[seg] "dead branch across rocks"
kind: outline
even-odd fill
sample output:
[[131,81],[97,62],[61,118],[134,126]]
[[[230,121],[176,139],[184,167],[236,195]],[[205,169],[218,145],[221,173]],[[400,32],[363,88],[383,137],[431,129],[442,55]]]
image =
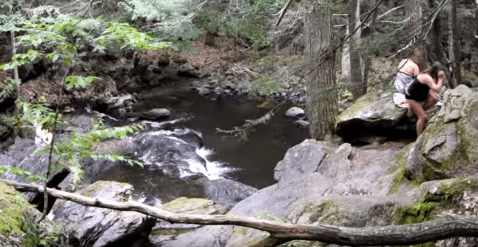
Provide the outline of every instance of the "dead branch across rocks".
[[[119,202],[97,198],[91,198],[59,190],[48,188],[47,193],[57,198],[74,202],[88,206],[124,211],[134,211],[173,223],[181,223],[207,225],[231,225],[248,227],[269,232],[270,237],[252,246],[272,246],[292,240],[309,240],[344,245],[354,246],[358,245],[367,246],[396,245],[410,245],[424,243],[454,237],[478,237],[478,217],[464,216],[447,216],[440,219],[423,223],[406,225],[395,225],[380,227],[346,227],[322,225],[299,225],[228,214],[224,215],[195,215],[174,213],[132,201],[126,202]],[[43,192],[43,186],[32,184],[27,184],[4,180],[0,180],[23,191],[30,191]]]

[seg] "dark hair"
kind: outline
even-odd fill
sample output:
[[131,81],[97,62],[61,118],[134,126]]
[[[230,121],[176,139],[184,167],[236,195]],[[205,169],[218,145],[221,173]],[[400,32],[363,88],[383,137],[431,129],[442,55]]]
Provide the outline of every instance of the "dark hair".
[[445,71],[446,71],[444,66],[439,62],[434,62],[431,68],[427,69],[427,71],[430,75],[435,81],[438,79],[438,73],[440,70]]

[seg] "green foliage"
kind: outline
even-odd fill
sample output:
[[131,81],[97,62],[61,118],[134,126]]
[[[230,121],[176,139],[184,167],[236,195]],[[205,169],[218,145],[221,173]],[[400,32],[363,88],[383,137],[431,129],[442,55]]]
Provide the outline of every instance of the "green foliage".
[[151,31],[157,33],[161,39],[168,40],[188,40],[196,37],[202,32],[192,22],[198,8],[200,8],[200,1],[196,0],[125,0],[124,8],[132,14],[132,20],[148,22],[144,24],[152,23]]
[[37,104],[33,104],[26,102],[22,101],[19,103],[20,115],[19,113],[20,118],[19,122],[28,122],[32,124],[38,124],[43,126],[43,129],[48,129],[53,127],[55,119],[55,112],[42,103]]
[[[51,167],[52,172],[57,172],[67,167],[71,170],[75,180],[80,180],[83,175],[83,170],[80,162],[84,159],[91,158],[95,160],[104,159],[110,160],[114,162],[119,161],[125,162],[131,165],[136,165],[143,166],[141,162],[123,155],[96,152],[94,145],[101,141],[111,139],[118,139],[125,138],[129,135],[135,133],[138,129],[132,126],[128,126],[111,128],[104,128],[103,124],[100,122],[93,126],[92,130],[88,132],[72,132],[72,136],[54,143],[53,148],[53,154],[57,161]],[[51,151],[49,147],[45,147],[37,152],[38,155],[47,154]]]
[[[81,58],[86,53],[77,54],[79,50],[88,49],[92,48],[92,52],[104,52],[108,47],[120,45],[120,49],[143,49],[152,50],[161,49],[167,47],[169,43],[161,42],[157,42],[150,35],[140,32],[135,28],[123,23],[106,22],[100,19],[82,19],[74,17],[60,15],[52,20],[41,22],[37,20],[29,21],[25,21],[22,26],[23,35],[17,37],[18,45],[33,47],[25,53],[16,55],[10,62],[0,66],[1,70],[11,70],[43,58],[49,59],[53,62],[60,60],[66,65],[70,65],[75,57]],[[78,79],[69,81],[82,82],[86,82],[91,81],[91,77],[81,80]]]
[[46,179],[44,175],[33,173],[29,171],[25,170],[21,168],[15,167],[9,167],[1,165],[0,166],[0,178],[3,174],[7,173],[11,173],[10,174],[25,178],[29,181],[36,182],[42,181],[46,181]]
[[341,94],[341,98],[344,99],[352,99],[353,95],[352,94],[349,90],[345,89],[343,89]]
[[162,49],[168,46],[168,43],[162,42],[157,43],[153,43],[154,39],[153,37],[147,34],[140,32],[135,28],[130,26],[126,23],[115,23],[109,22],[102,24],[105,26],[105,30],[100,37],[95,39],[98,43],[97,49],[101,51],[103,46],[106,42],[106,40],[117,42],[122,44],[121,49],[127,48],[131,49],[154,50]]
[[6,97],[10,97],[15,91],[16,86],[21,84],[21,80],[17,79],[13,79],[9,78],[8,81],[2,83],[0,83],[5,85],[3,88],[3,92]]
[[264,95],[268,95],[279,91],[280,89],[279,85],[275,82],[272,78],[264,76],[259,76],[257,77],[256,77],[252,84],[252,90],[259,93]]
[[270,46],[274,43],[271,40],[268,35],[271,25],[266,20],[282,7],[284,1],[280,0],[265,0],[247,1],[237,1],[235,5],[229,5],[228,8],[223,11],[218,11],[216,6],[200,9],[195,20],[197,26],[209,32],[216,33],[222,32],[240,39],[246,44],[247,44],[254,48],[260,48]]
[[100,79],[102,78],[91,76],[84,77],[80,76],[69,76],[65,77],[65,86],[66,90],[70,91],[74,89],[83,89],[87,88],[95,81]]
[[62,232],[60,227],[53,227],[45,234],[42,230],[37,222],[33,218],[29,217],[23,217],[22,223],[21,227],[25,234],[22,239],[22,244],[26,247],[35,247],[40,246],[49,247],[68,246],[63,242],[65,242],[64,235]]

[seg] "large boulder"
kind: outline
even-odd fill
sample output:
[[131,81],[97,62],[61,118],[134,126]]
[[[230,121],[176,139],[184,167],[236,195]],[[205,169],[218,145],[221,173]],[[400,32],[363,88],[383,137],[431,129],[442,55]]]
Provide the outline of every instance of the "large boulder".
[[[396,169],[391,161],[396,154],[395,150],[383,149],[379,150],[354,148],[348,142],[339,146],[326,142],[322,142],[308,139],[288,150],[283,160],[279,162],[275,170],[275,179],[279,182],[260,190],[238,203],[230,210],[229,214],[249,216],[274,220],[305,224],[329,223],[351,226],[370,226],[391,224],[391,212],[396,205],[410,204],[409,200],[405,198],[387,196],[394,183]],[[208,226],[197,231],[190,235],[189,244],[193,243],[197,246],[244,246],[255,243],[268,236],[266,233],[248,228],[229,226]],[[206,233],[206,229],[209,237],[205,239],[194,238]],[[331,206],[335,209],[329,208],[323,210],[325,204]],[[332,211],[333,215],[326,216]]]
[[395,128],[402,120],[406,115],[406,109],[395,106],[392,97],[392,92],[371,91],[359,98],[354,104],[339,115],[336,126],[336,134],[347,140],[349,140],[355,137],[359,134],[369,135],[374,134],[382,135]]
[[477,170],[478,150],[478,93],[463,85],[459,85],[456,89],[447,91],[444,95],[444,100],[442,108],[435,116],[430,119],[421,135],[418,138],[408,156],[407,165],[407,177],[416,180],[430,180],[453,177],[461,171],[468,170],[471,172]]
[[[53,221],[62,222],[69,225],[71,241],[74,246],[94,247],[107,246],[125,246],[141,239],[147,238],[153,227],[156,222],[156,219],[148,217],[141,213],[91,207],[84,206],[70,201],[61,201],[52,207]],[[132,191],[132,186],[127,184],[108,181],[99,181],[78,192],[84,196],[93,197],[121,202],[127,201],[131,199]]]

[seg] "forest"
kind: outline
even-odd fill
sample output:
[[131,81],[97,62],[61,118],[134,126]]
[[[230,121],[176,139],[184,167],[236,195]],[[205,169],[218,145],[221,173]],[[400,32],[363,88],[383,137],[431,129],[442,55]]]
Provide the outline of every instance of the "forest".
[[[113,246],[123,241],[134,247],[149,237],[156,219],[173,224],[194,224],[204,226],[234,226],[216,242],[214,246],[328,246],[334,244],[349,246],[382,246],[387,245],[462,246],[463,241],[472,246],[478,233],[477,207],[472,195],[478,187],[478,178],[472,176],[478,165],[477,141],[478,125],[476,89],[478,85],[478,1],[468,0],[319,0],[20,0],[0,0],[0,90],[0,171],[1,195],[0,244],[7,246]],[[135,113],[134,104],[156,89],[171,100],[176,98],[167,91],[181,87],[193,88],[202,96],[212,97],[214,101],[227,96],[245,96],[262,101],[268,110],[263,116],[227,130],[216,128],[218,133],[244,142],[258,125],[267,125],[277,108],[269,105],[289,104],[305,109],[298,123],[306,127],[311,141],[324,147],[310,152],[315,155],[323,154],[313,170],[295,175],[292,167],[280,168],[294,148],[290,148],[274,170],[274,178],[280,186],[290,174],[300,181],[310,181],[300,177],[333,170],[355,158],[352,150],[365,139],[360,133],[388,140],[390,136],[411,135],[413,140],[395,149],[384,170],[376,189],[388,191],[380,195],[404,197],[407,190],[418,191],[412,196],[423,195],[410,205],[398,200],[385,224],[359,225],[337,221],[326,222],[328,210],[336,205],[321,201],[319,210],[311,214],[315,221],[301,222],[292,216],[299,206],[284,213],[247,214],[246,204],[268,189],[248,189],[224,213],[207,215],[175,212],[129,199],[126,191],[120,199],[92,195],[78,190],[91,185],[87,182],[95,166],[113,167],[117,164],[144,169],[150,164],[128,148],[128,140],[149,140],[146,134],[158,127],[146,121],[161,122],[177,112],[161,109]],[[393,105],[391,95],[401,60],[413,57],[419,51],[417,65],[421,72],[429,71],[434,63],[439,62],[444,73],[443,88],[437,97],[442,106],[426,112],[427,124],[423,133],[416,133],[416,119],[407,117],[407,111]],[[57,201],[74,202],[86,207],[141,213],[139,227],[127,236],[109,240],[86,240],[67,228],[60,228],[48,217]],[[101,113],[105,121],[92,120],[83,130],[81,119],[71,112],[86,106]],[[234,234],[242,232],[240,226],[267,233],[250,241],[234,242]],[[30,147],[24,146],[24,161],[8,151],[26,139],[36,142]],[[382,115],[363,117],[374,102],[382,111]],[[444,216],[430,213],[457,209],[468,212]],[[23,207],[32,207],[36,206],[36,216],[25,216]],[[346,148],[350,154],[334,163],[333,158]],[[59,178],[68,180],[68,189],[61,188]],[[436,244],[446,239],[455,239],[452,245]],[[109,119],[121,119],[123,124],[111,125]],[[175,242],[160,242],[157,246],[174,246]],[[29,163],[34,169],[24,168],[20,163]],[[213,246],[202,242],[196,246]],[[309,209],[303,205],[303,215]]]

